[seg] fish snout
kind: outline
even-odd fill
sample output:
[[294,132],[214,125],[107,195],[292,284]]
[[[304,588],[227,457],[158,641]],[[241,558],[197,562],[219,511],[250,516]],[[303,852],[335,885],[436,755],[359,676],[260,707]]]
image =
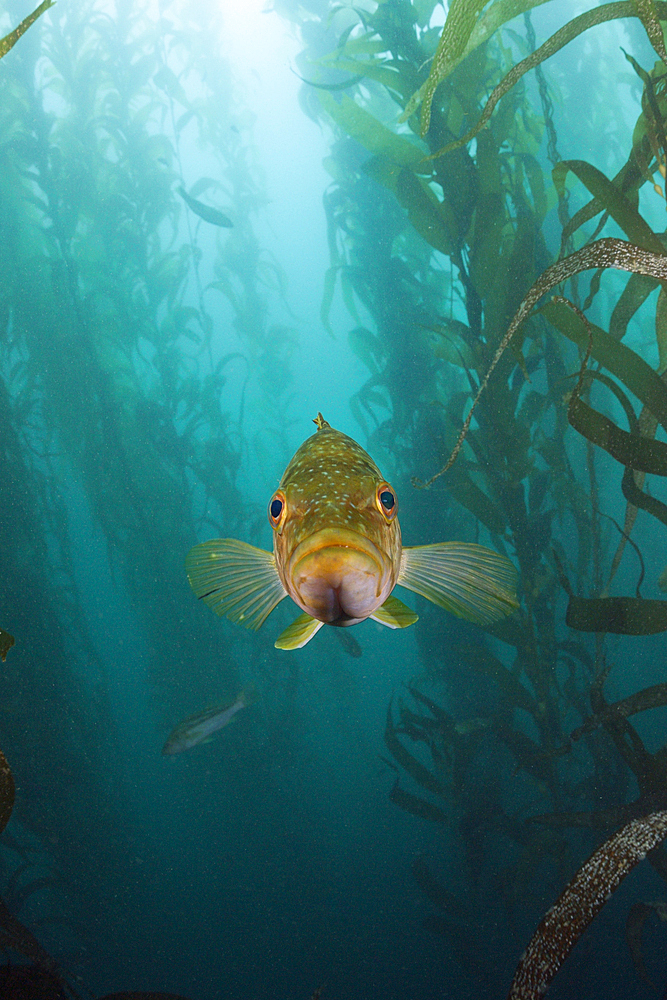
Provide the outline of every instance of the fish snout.
[[353,532],[342,534],[338,530],[327,529],[301,542],[295,550],[290,561],[289,583],[292,597],[304,611],[320,621],[341,626],[353,624],[366,618],[384,602],[393,588],[393,580],[389,560],[370,540]]

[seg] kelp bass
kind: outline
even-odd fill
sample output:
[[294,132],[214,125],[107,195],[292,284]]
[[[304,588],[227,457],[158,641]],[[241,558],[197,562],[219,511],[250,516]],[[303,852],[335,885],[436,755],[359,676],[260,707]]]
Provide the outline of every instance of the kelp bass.
[[186,557],[186,571],[193,590],[213,611],[256,631],[284,596],[289,595],[304,612],[277,638],[276,648],[293,649],[305,645],[324,624],[347,627],[369,618],[394,629],[414,624],[418,616],[391,594],[397,584],[415,592],[468,621],[486,627],[517,608],[515,568],[508,559],[481,545],[447,542],[409,548],[402,545],[396,494],[368,454],[350,437],[333,429],[319,413],[315,421],[318,430],[295,453],[270,501],[268,512],[274,535],[273,554],[234,539],[214,539],[195,546]]

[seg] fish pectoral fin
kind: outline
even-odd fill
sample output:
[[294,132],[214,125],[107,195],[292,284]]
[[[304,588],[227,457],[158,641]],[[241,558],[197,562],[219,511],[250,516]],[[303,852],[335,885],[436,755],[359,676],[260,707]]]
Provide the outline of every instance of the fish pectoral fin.
[[397,598],[391,595],[369,618],[393,629],[407,627],[415,623],[418,619],[418,615]]
[[224,615],[250,629],[257,630],[271,612],[287,593],[280,581],[273,554],[235,539],[213,539],[193,547],[187,555],[185,561],[186,572],[191,586],[197,597],[202,600],[218,615]]
[[517,571],[509,559],[484,546],[454,542],[445,542],[403,549],[398,584],[417,593],[450,612],[477,625],[488,626],[508,615],[519,606],[516,593]]
[[275,643],[275,647],[279,649],[289,650],[301,648],[307,644],[322,626],[323,622],[305,613],[303,613],[289,626],[281,633]]

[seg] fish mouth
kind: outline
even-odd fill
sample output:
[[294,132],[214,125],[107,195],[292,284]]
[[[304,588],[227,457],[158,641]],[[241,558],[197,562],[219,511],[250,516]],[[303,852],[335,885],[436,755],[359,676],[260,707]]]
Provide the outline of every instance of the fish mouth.
[[387,556],[367,537],[348,529],[328,528],[314,533],[297,545],[290,558],[287,573],[291,596],[304,611],[321,621],[338,626],[351,625],[368,617],[385,601],[393,586],[391,564]]

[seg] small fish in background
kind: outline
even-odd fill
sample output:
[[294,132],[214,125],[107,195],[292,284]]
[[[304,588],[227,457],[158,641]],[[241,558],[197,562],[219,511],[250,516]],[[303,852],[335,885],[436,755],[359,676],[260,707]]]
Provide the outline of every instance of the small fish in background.
[[232,701],[186,718],[173,729],[162,750],[163,755],[175,755],[210,739],[213,733],[223,728],[232,722],[238,712],[252,704],[258,698],[254,688],[246,688]]
[[343,628],[370,618],[393,629],[408,627],[419,617],[391,593],[397,583],[470,622],[487,627],[517,609],[516,571],[509,559],[481,545],[447,542],[408,548],[402,546],[396,493],[368,454],[352,438],[333,429],[319,412],[314,422],[318,429],[295,453],[269,503],[268,515],[274,534],[273,554],[235,539],[214,539],[195,546],[186,557],[186,571],[193,591],[216,613],[256,631],[281,600],[288,594],[304,612],[279,637],[274,646],[283,650],[303,647],[325,623]]
[[181,185],[179,186],[178,192],[191,210],[204,221],[219,227],[228,228],[233,228],[233,222],[226,215],[214,208],[206,205],[190,196]]

